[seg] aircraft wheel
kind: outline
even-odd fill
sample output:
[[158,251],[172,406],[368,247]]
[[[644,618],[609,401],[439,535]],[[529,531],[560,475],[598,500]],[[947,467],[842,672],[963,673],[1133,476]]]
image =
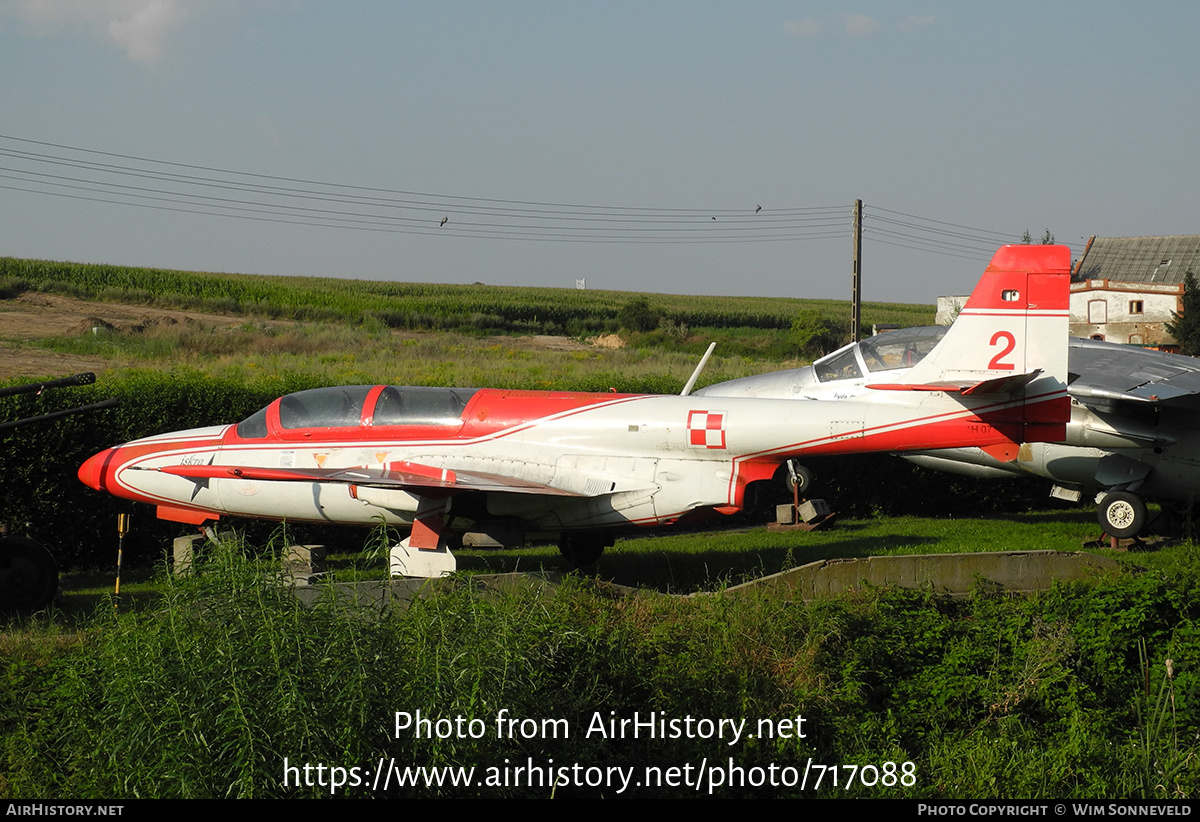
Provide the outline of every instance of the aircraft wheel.
[[813,483],[813,472],[805,466],[800,465],[793,460],[789,460],[784,465],[784,469],[782,473],[782,478],[787,491],[791,493],[794,485],[799,494],[803,496]]
[[561,556],[574,568],[580,568],[593,564],[599,559],[608,543],[601,537],[590,535],[563,534],[560,538],[558,543]]
[[53,600],[58,588],[58,566],[52,555],[44,547],[29,539],[13,537],[0,539],[0,610],[11,613],[30,613],[46,606]]
[[1107,492],[1100,503],[1097,512],[1099,523],[1110,536],[1118,538],[1126,538],[1136,536],[1145,525],[1147,516],[1144,502],[1137,495],[1123,491]]

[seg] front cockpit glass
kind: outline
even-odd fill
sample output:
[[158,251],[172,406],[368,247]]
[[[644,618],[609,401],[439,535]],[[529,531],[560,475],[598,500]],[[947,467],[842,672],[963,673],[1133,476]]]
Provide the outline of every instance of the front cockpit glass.
[[280,402],[279,410],[280,422],[283,428],[290,429],[357,426],[361,424],[363,405],[373,386],[345,386],[313,389],[285,396]]
[[933,326],[901,329],[882,333],[868,339],[859,344],[859,349],[868,371],[873,372],[893,370],[912,367],[922,360],[942,339],[949,328],[944,326]]
[[862,373],[855,357],[854,346],[850,346],[840,352],[822,360],[816,362],[813,367],[818,379],[823,382],[858,378],[862,378]]
[[267,424],[266,417],[268,408],[264,407],[238,424],[236,430],[238,437],[245,439],[254,439],[265,438],[267,435]]
[[[285,396],[279,400],[279,421],[282,429],[341,428],[372,426],[447,426],[460,424],[467,404],[479,389],[378,386],[378,397],[372,400],[373,412],[364,416],[364,407],[377,386],[347,386],[314,389]],[[268,435],[267,406],[236,425],[237,435],[245,440],[263,438]]]
[[478,389],[439,388],[427,387],[399,387],[389,386],[382,391],[375,406],[373,417],[373,426],[402,425],[454,425],[461,422],[461,416],[468,402]]

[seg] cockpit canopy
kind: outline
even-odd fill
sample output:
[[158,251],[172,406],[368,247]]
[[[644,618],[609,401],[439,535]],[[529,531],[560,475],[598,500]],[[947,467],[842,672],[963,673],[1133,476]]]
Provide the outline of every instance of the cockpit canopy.
[[[305,390],[278,399],[278,425],[285,430],[320,428],[351,428],[393,426],[449,426],[461,424],[464,409],[478,389],[425,387],[366,386],[342,386]],[[240,438],[264,438],[268,432],[268,412],[277,403],[272,403],[238,424],[236,430]]]
[[859,343],[850,345],[814,363],[814,371],[821,382],[846,379],[861,378],[863,365],[869,373],[910,368],[925,358],[942,339],[948,330],[945,326],[907,328],[884,332]]
[[846,380],[864,380],[866,373],[905,369],[917,364],[932,351],[945,335],[947,326],[908,328],[884,332],[857,344],[850,344],[816,361],[812,366],[737,379],[709,386],[693,393],[698,396],[738,396],[768,398],[786,398],[820,394],[819,385]]

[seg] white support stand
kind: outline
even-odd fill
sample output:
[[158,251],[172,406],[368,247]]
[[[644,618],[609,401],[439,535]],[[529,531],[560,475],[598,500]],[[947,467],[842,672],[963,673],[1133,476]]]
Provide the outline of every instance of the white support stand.
[[456,560],[445,541],[440,541],[437,549],[426,549],[410,547],[410,536],[391,548],[389,556],[389,576],[398,577],[439,578],[456,572]]

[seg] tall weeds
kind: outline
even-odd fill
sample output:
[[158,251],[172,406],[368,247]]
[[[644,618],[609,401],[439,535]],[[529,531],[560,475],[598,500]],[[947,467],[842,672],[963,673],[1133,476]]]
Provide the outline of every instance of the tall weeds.
[[[1168,577],[1134,589],[1147,610],[1120,616],[1124,630],[1097,637],[1094,622],[1129,580],[1067,586],[1032,601],[979,592],[971,600],[951,600],[917,591],[881,590],[811,606],[770,596],[616,597],[584,579],[549,588],[533,579],[485,590],[466,579],[401,611],[351,603],[332,594],[308,610],[276,582],[272,569],[227,549],[211,553],[190,578],[162,580],[162,603],[149,611],[117,614],[108,606],[68,645],[3,647],[0,795],[27,797],[219,797],[328,796],[329,786],[284,784],[283,762],[374,768],[381,757],[398,765],[493,767],[530,761],[636,768],[734,761],[741,767],[857,766],[887,762],[914,762],[915,785],[821,787],[822,796],[1185,798],[1198,782],[1197,683],[1196,593]],[[748,732],[736,743],[692,737],[665,738],[586,732],[598,722],[651,716],[746,720]],[[1173,623],[1172,669],[1150,661],[1143,645],[1142,665],[1109,677],[1109,661],[1138,659],[1138,643],[1122,632],[1152,638]],[[420,734],[396,724],[397,711],[411,718],[480,720],[485,734]],[[539,786],[395,788],[400,795],[550,795]],[[803,736],[758,734],[758,721],[804,720]],[[800,791],[777,786],[725,786],[719,795],[795,795]],[[500,716],[537,723],[534,733],[496,733]],[[691,788],[642,787],[638,796],[691,794]],[[599,795],[602,791],[559,788],[555,795]],[[1130,670],[1138,671],[1139,688],[1128,688]]]

